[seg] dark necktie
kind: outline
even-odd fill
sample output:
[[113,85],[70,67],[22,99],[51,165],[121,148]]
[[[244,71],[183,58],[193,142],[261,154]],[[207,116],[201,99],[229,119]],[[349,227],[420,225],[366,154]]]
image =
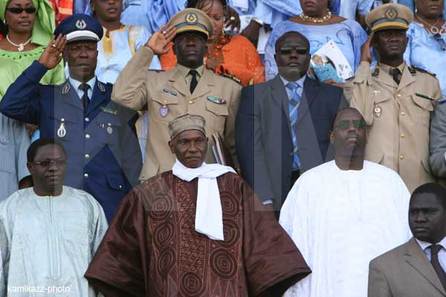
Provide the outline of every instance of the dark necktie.
[[438,254],[439,252],[442,248],[442,246],[437,244],[434,244],[430,246],[431,252],[431,261],[432,265],[440,280],[440,281],[445,289],[446,289],[446,274],[442,267],[441,266],[438,258]]
[[86,113],[88,106],[90,100],[88,96],[88,91],[90,87],[87,83],[82,83],[79,87],[80,90],[84,92],[83,93],[82,98],[81,98],[84,110],[84,113]]
[[393,79],[396,83],[398,86],[400,83],[402,75],[400,70],[397,68],[393,68],[389,70],[389,72]]
[[189,73],[191,75],[190,90],[191,95],[194,91],[198,83],[197,77],[198,73],[196,70],[190,70]]

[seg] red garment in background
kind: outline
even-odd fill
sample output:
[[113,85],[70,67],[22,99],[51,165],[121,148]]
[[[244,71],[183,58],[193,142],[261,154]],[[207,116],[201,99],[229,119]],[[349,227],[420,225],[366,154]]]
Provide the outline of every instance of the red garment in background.
[[58,24],[64,19],[69,16],[73,15],[73,0],[49,0],[52,4],[55,11],[56,19],[56,24]]

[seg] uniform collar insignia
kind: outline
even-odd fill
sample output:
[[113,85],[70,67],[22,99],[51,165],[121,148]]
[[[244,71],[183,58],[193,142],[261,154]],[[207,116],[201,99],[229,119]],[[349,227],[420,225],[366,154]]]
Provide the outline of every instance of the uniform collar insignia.
[[71,87],[70,86],[70,85],[68,81],[63,85],[62,90],[62,94],[68,94],[69,91]]
[[108,113],[115,115],[119,114],[118,113],[118,111],[117,110],[110,107],[102,106],[100,107],[103,112]]
[[104,84],[98,81],[98,87],[100,91],[104,93],[106,90]]

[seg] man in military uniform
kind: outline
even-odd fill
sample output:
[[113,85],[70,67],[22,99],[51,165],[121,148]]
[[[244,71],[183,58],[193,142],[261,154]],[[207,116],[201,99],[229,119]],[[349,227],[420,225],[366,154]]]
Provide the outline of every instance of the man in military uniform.
[[[173,17],[164,32],[160,33],[168,39],[173,39],[175,52],[178,62],[177,66],[171,70],[164,72],[146,71],[154,54],[160,54],[164,51],[156,49],[156,40],[159,33],[155,33],[151,40],[133,56],[116,81],[112,95],[112,100],[136,110],[148,109],[149,127],[145,161],[140,179],[145,180],[157,174],[171,169],[176,158],[171,152],[167,144],[169,140],[168,123],[180,115],[188,113],[200,115],[206,119],[206,133],[211,140],[214,134],[222,137],[234,159],[235,156],[235,142],[234,131],[235,119],[240,97],[241,85],[228,78],[218,76],[203,66],[203,61],[207,48],[206,43],[212,28],[211,21],[207,15],[200,10],[190,8],[184,10]],[[207,155],[207,162],[214,162],[214,157],[210,148]]]
[[[366,159],[382,164],[393,169],[398,172],[411,192],[419,185],[432,181],[428,160],[429,154],[429,127],[431,112],[434,108],[435,101],[440,98],[440,88],[437,79],[432,75],[423,70],[410,67],[404,63],[403,56],[407,43],[406,31],[413,18],[412,12],[403,5],[395,4],[385,4],[371,11],[365,20],[372,31],[372,39],[363,48],[360,66],[350,86],[351,100],[351,105],[356,108],[363,114],[368,126],[368,143],[366,147]],[[370,46],[374,48],[378,55],[378,64],[374,70],[370,70]]]
[[[33,62],[15,82],[11,85],[0,104],[0,111],[7,116],[17,120],[38,125],[43,138],[55,138],[63,144],[67,152],[67,174],[63,184],[88,191],[95,197],[104,209],[107,219],[111,219],[121,199],[136,181],[142,165],[140,149],[134,131],[134,112],[115,103],[110,100],[112,85],[99,82],[94,75],[97,61],[97,42],[102,38],[103,32],[101,25],[92,17],[79,14],[65,19],[55,30],[55,38],[37,61]],[[69,77],[62,86],[43,86],[38,83],[45,73],[61,62],[62,54],[69,67]]]

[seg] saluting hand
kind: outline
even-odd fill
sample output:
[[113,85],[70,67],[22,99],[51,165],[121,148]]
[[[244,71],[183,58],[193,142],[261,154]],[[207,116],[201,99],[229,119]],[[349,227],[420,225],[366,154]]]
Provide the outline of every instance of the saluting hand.
[[169,48],[169,43],[172,41],[176,34],[176,30],[175,26],[171,25],[167,26],[162,27],[160,31],[156,32],[152,35],[148,41],[145,46],[149,47],[155,54],[159,55],[163,54],[167,52]]
[[66,44],[66,38],[64,35],[60,35],[56,37],[58,38],[53,38],[40,57],[38,61],[40,63],[48,69],[52,69],[56,67],[60,62],[62,58],[62,54]]

